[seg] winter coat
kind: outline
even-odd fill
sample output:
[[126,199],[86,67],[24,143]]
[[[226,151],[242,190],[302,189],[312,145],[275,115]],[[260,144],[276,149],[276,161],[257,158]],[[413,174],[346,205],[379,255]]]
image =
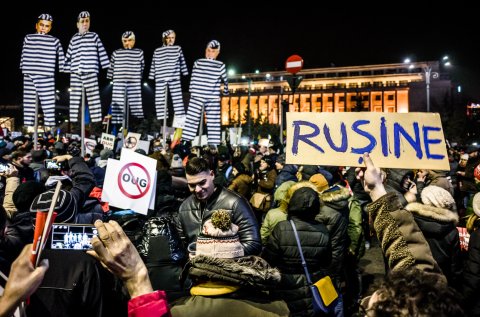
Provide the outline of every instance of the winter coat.
[[286,201],[287,191],[297,181],[287,181],[280,185],[276,190],[274,196],[274,203],[279,207],[272,209],[270,209],[267,213],[260,229],[260,233],[263,245],[265,245],[271,233],[275,227],[278,223],[287,219],[288,202]]
[[32,243],[34,231],[34,220],[31,213],[28,211],[16,211],[11,218],[6,220],[5,226],[0,232],[0,256],[6,259],[11,264],[21,252],[23,248],[27,244]]
[[[304,315],[313,315],[311,294],[307,284],[303,267],[292,226],[289,221],[285,220],[278,223],[266,243],[262,256],[273,266],[278,268],[282,274],[282,278],[280,284],[272,291],[273,295],[285,300],[293,316]],[[313,221],[308,221],[302,220],[296,217],[291,217],[295,224],[308,268],[314,282],[330,273],[328,269],[330,264],[331,256],[331,244],[328,230],[324,224]]]
[[462,289],[464,297],[466,309],[470,316],[480,316],[480,300],[477,298],[480,291],[480,231],[478,229],[471,233],[468,248],[468,257],[465,264],[463,275],[463,280]]
[[458,213],[445,209],[419,203],[410,203],[404,208],[413,214],[415,221],[422,232],[430,247],[433,257],[446,277],[450,286],[458,287],[462,272],[462,266],[460,248],[459,234],[456,225],[458,222]]
[[6,179],[5,194],[3,202],[3,206],[9,218],[10,217],[11,218],[16,211],[17,213],[17,209],[13,201],[13,194],[17,188],[20,184],[20,178],[18,177],[8,177]]
[[139,296],[133,298],[129,300],[128,305],[128,317],[171,317],[169,306],[167,301],[165,292],[158,290],[157,291]]
[[201,202],[193,194],[185,200],[180,207],[176,226],[180,236],[185,245],[196,241],[202,227],[203,223],[207,221],[215,210],[220,209],[224,209],[231,212],[231,218],[233,223],[239,226],[238,234],[246,255],[252,255],[259,254],[261,250],[261,243],[258,224],[254,214],[249,204],[244,198],[233,192],[224,188],[216,188],[213,194],[206,202]]
[[434,259],[428,244],[410,212],[402,208],[402,206],[396,194],[392,193],[388,193],[375,201],[367,205],[366,208],[373,222],[373,226],[382,249],[383,254],[387,261],[390,270],[399,270],[414,267],[427,273],[435,274],[446,283],[446,279]]
[[345,255],[348,250],[349,242],[347,230],[348,228],[349,211],[348,200],[351,196],[348,189],[337,185],[320,194],[320,198],[323,203],[319,213],[316,217],[316,220],[326,225],[330,235],[332,250],[332,259],[330,269],[332,273],[332,278],[338,286],[342,279],[341,277],[343,273]]
[[238,193],[240,195],[248,199],[250,198],[252,187],[252,177],[246,174],[240,174],[235,177],[232,182],[228,187],[228,189]]
[[273,194],[277,174],[275,169],[272,169],[267,172],[259,172],[258,186],[256,192],[269,194]]

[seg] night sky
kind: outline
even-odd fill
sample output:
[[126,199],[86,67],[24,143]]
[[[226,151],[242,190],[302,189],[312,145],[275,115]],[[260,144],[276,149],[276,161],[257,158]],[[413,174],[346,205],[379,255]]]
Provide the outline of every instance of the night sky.
[[[87,10],[91,13],[91,31],[98,33],[109,55],[121,46],[121,34],[128,29],[136,33],[136,47],[144,50],[146,62],[145,80],[148,76],[153,51],[162,45],[161,32],[173,28],[177,34],[176,44],[181,45],[190,72],[195,59],[203,57],[206,43],[215,38],[222,44],[219,59],[238,72],[245,72],[283,70],[286,58],[294,53],[303,57],[305,68],[375,64],[402,62],[407,55],[415,61],[436,60],[448,54],[453,65],[451,73],[453,79],[461,84],[465,95],[472,101],[480,100],[480,54],[478,46],[480,24],[471,6],[449,7],[435,3],[428,8],[415,8],[401,2],[391,3],[387,7],[397,6],[397,9],[384,9],[387,5],[375,8],[352,6],[344,2],[341,6],[325,6],[324,1],[317,3],[321,10],[302,5],[303,1],[292,1],[291,7],[281,6],[275,3],[260,6],[255,2],[222,2],[216,5],[190,7],[182,6],[172,6],[166,1],[155,2],[162,8],[155,10],[143,1],[131,1],[131,8],[126,6],[102,9],[95,2],[83,1],[81,6],[69,0],[67,5],[53,5],[48,0],[32,5],[17,0],[21,4],[11,3],[16,9],[2,12],[3,31],[1,36],[4,47],[1,53],[3,57],[0,104],[21,104],[23,87],[22,74],[18,68],[24,35],[35,32],[34,26],[40,13],[50,13],[54,19],[51,35],[59,38],[66,52],[71,37],[76,33],[76,17],[80,11]],[[57,89],[66,89],[69,84],[69,74],[56,74]],[[106,85],[104,70],[100,75],[102,85]],[[193,19],[188,19],[187,14],[198,16]],[[101,6],[110,6],[104,0]],[[384,10],[380,15],[377,10]]]

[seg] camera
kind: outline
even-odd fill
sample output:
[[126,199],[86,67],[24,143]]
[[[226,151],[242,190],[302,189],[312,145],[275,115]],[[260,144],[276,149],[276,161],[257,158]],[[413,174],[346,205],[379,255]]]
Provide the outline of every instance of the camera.
[[85,225],[79,224],[53,224],[51,231],[51,249],[81,250],[87,250],[92,248],[91,240],[98,232],[95,226],[86,224]]
[[45,167],[48,171],[49,170],[59,171],[63,169],[63,165],[59,162],[49,159],[44,161]]

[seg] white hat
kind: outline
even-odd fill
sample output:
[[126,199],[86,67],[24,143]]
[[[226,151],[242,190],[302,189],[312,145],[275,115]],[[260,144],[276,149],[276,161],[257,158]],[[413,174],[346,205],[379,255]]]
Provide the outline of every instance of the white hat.
[[258,145],[261,146],[269,147],[269,140],[267,139],[261,139],[258,141]]
[[480,217],[480,192],[477,192],[474,197],[472,203],[472,207],[475,214],[479,217]]
[[421,199],[423,204],[451,210],[454,210],[455,205],[455,201],[451,194],[446,190],[440,187],[432,185],[429,185],[422,190],[421,195]]

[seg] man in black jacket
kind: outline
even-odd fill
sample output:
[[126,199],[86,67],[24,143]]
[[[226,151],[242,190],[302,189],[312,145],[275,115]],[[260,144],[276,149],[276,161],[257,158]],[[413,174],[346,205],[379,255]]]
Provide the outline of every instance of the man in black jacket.
[[245,255],[256,255],[260,253],[261,249],[261,243],[258,224],[248,202],[242,197],[227,189],[215,186],[213,182],[214,178],[214,173],[209,167],[208,163],[205,159],[196,157],[189,160],[186,166],[186,176],[189,189],[192,195],[185,200],[180,207],[177,228],[182,239],[185,244],[189,244],[196,241],[199,234],[205,221],[209,219],[215,210],[222,209],[229,211],[231,215],[232,222],[240,227],[238,233]]

